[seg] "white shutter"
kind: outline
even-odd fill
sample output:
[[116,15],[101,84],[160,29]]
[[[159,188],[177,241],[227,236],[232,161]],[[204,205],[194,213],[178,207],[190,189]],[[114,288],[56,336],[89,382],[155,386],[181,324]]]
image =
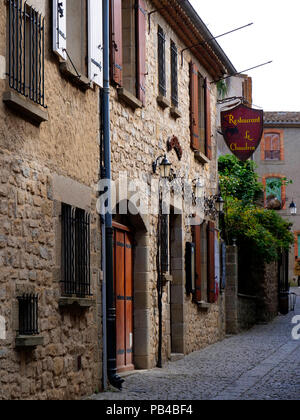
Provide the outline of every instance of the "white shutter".
[[103,87],[103,17],[102,13],[103,1],[101,0],[88,0],[88,18],[89,16],[88,25],[88,45],[89,54],[88,65],[88,74],[91,81],[95,83],[101,87]]
[[53,8],[53,49],[55,53],[65,60],[66,60],[66,51],[65,53],[66,47],[66,0],[52,0]]

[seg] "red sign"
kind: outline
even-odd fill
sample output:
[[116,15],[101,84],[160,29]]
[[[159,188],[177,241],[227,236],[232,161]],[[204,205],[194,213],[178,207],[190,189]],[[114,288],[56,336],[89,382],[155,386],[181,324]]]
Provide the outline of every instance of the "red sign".
[[255,110],[244,105],[242,103],[233,109],[221,112],[221,119],[222,133],[227,145],[232,153],[241,161],[245,161],[251,157],[259,146],[263,132],[263,121],[264,115],[262,110]]

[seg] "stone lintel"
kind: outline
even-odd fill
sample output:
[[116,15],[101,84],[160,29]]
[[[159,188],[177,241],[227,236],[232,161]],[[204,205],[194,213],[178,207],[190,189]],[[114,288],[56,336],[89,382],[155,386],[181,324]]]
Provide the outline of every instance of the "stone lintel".
[[45,109],[26,98],[21,96],[17,92],[13,91],[6,91],[3,95],[3,102],[11,109],[21,114],[35,124],[39,124],[43,122],[48,121],[48,113]]
[[136,98],[135,96],[125,89],[126,88],[120,87],[122,88],[117,88],[118,96],[119,100],[121,100],[134,110],[139,109],[137,108],[142,108],[143,105],[141,101]]
[[34,347],[41,346],[44,344],[44,337],[42,336],[17,336],[16,339],[16,348],[30,348]]
[[96,303],[94,299],[90,298],[67,297],[66,297],[61,297],[59,300],[59,307],[69,307],[73,306],[83,308],[89,308],[93,306],[95,306]]
[[198,309],[205,312],[209,310],[211,306],[211,304],[206,302],[200,301],[201,302],[197,302]]
[[69,178],[55,174],[53,177],[53,199],[60,202],[79,208],[88,212],[91,208],[92,193],[92,189]]
[[165,109],[171,107],[171,103],[170,102],[165,96],[161,95],[160,94],[157,98],[157,102],[159,106],[163,109]]
[[196,160],[200,163],[204,165],[210,163],[210,159],[206,157],[203,153],[199,151],[195,151],[194,154]]

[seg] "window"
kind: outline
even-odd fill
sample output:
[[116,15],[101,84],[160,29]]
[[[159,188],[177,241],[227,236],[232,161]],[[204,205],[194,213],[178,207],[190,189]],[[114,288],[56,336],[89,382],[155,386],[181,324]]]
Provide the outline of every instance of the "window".
[[271,129],[266,131],[265,129],[263,139],[261,143],[261,161],[280,161],[284,160],[284,130]]
[[198,67],[193,63],[191,63],[190,70],[190,95],[191,105],[190,109],[191,119],[191,146],[194,151],[199,151],[205,155],[210,159],[212,159],[211,131],[210,98],[210,84],[207,79],[203,78],[199,71]]
[[102,1],[96,0],[53,0],[53,50],[66,65],[62,67],[64,71],[87,84],[91,82],[103,87],[103,48],[102,13]]
[[145,5],[143,0],[111,0],[111,80],[117,86],[123,88],[139,100],[145,105],[146,48],[146,12]]
[[166,95],[166,70],[165,49],[165,35],[161,27],[159,25],[158,28],[158,70],[159,90],[159,94],[165,97]]
[[65,204],[62,204],[62,247],[63,275],[62,288],[63,295],[71,296],[74,295],[82,297],[91,295],[90,275],[90,215],[83,210],[75,208]]
[[263,184],[265,188],[265,204],[266,208],[277,210],[286,209],[286,185],[282,181],[285,177],[279,174],[269,174],[263,177]]
[[30,294],[26,294],[18,297],[19,309],[19,332],[18,330],[19,335],[23,336],[39,335],[38,324],[38,295]]
[[171,43],[171,99],[172,105],[176,108],[178,108],[178,53],[177,48],[174,42],[172,40]]
[[202,225],[194,226],[193,233],[193,240],[195,244],[195,257],[196,265],[195,263],[196,281],[195,279],[196,287],[194,299],[198,302],[205,302],[214,303],[216,299],[215,282],[215,226],[213,222],[204,222]]
[[9,34],[8,59],[8,69],[9,87],[36,103],[45,107],[44,63],[45,33],[44,19],[41,14],[24,2],[17,0],[9,0],[8,11],[8,22],[9,26],[8,30]]

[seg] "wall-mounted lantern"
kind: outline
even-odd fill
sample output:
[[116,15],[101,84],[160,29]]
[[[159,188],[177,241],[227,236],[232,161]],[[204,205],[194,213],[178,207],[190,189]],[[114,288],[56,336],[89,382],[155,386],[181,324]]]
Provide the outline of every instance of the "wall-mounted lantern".
[[291,215],[295,216],[297,213],[297,207],[293,200],[292,201],[292,202],[289,207],[290,209],[290,211]]

